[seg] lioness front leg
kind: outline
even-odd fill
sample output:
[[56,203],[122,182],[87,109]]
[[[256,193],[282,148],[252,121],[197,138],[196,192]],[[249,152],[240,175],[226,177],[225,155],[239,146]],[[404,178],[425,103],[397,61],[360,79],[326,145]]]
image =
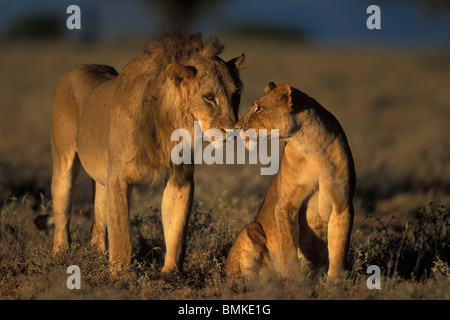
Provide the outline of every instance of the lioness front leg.
[[299,266],[298,261],[298,244],[299,234],[298,215],[292,212],[281,205],[277,205],[275,208],[275,216],[277,235],[279,258],[281,269],[281,274],[286,277],[291,277],[296,275]]
[[328,224],[328,243],[329,263],[328,276],[331,278],[337,278],[344,272],[349,248],[353,218],[353,206],[345,207],[333,205],[333,209]]
[[108,233],[109,259],[111,264],[115,267],[116,271],[122,270],[124,266],[130,263],[131,257],[131,242],[129,218],[129,198],[131,191],[131,187],[123,177],[108,177],[106,188],[106,218]]
[[162,205],[162,218],[166,248],[166,253],[164,266],[162,270],[163,273],[182,272],[182,267],[185,251],[185,240],[189,216],[192,206],[194,187],[194,182],[192,176],[186,181],[181,183],[177,183],[171,178],[167,183],[163,194]]

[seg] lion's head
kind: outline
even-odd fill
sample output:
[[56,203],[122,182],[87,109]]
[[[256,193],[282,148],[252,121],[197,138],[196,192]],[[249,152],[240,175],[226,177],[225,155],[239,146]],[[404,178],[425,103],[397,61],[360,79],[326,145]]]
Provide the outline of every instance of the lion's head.
[[203,131],[213,128],[221,130],[225,136],[225,129],[229,129],[234,128],[237,118],[242,85],[236,76],[237,71],[241,68],[244,55],[226,62],[216,56],[208,58],[204,56],[191,59],[184,64],[176,63],[172,63],[167,66],[166,71],[168,82],[166,85],[168,91],[174,90],[175,92],[168,96],[169,99],[174,99],[175,104],[181,104],[185,110],[188,110],[192,118],[203,123],[202,127]]
[[139,83],[144,89],[140,91],[128,84],[131,90],[139,92],[140,98],[139,110],[136,114],[134,136],[137,163],[139,168],[146,168],[151,171],[174,168],[169,155],[175,143],[171,140],[171,135],[174,130],[183,128],[193,132],[194,128],[194,121],[201,121],[203,131],[213,128],[220,130],[225,140],[225,130],[234,128],[237,118],[242,86],[239,76],[239,70],[243,67],[244,55],[237,57],[226,62],[217,56],[223,52],[224,47],[215,37],[204,41],[200,34],[193,34],[169,33],[150,43],[144,54],[136,58],[122,71],[135,79],[134,83]]

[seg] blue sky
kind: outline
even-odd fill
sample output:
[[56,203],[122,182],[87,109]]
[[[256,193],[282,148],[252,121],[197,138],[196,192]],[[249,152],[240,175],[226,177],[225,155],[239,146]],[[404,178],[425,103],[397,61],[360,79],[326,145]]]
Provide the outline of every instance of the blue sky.
[[[243,24],[262,24],[274,26],[282,26],[293,29],[305,29],[317,43],[327,45],[362,44],[419,46],[428,47],[450,47],[450,13],[433,15],[419,11],[419,7],[412,5],[407,1],[381,1],[379,5],[381,9],[381,30],[367,30],[366,21],[369,15],[365,12],[368,5],[378,3],[362,0],[281,0],[276,1],[262,0],[227,0],[203,13],[196,22],[193,28],[197,31],[208,33],[220,33]],[[68,17],[65,11],[70,4],[76,4],[80,6],[82,14],[82,27],[84,32],[93,31],[100,36],[111,39],[120,39],[132,37],[147,37],[152,33],[159,33],[164,26],[157,10],[143,5],[141,1],[101,0],[94,1],[84,0],[0,0],[0,31],[4,31],[18,18],[31,14],[37,15],[50,14],[60,16],[63,21]]]

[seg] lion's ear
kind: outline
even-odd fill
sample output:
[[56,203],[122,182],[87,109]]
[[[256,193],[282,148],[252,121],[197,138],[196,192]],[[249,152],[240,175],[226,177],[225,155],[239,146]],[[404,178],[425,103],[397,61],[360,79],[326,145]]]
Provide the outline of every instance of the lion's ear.
[[288,107],[288,112],[292,111],[292,103],[291,92],[291,88],[288,84],[282,83],[281,82],[274,90],[274,92],[277,98],[283,105],[284,106]]
[[274,89],[275,87],[276,89],[276,84],[273,82],[269,82],[265,89],[265,91],[266,93]]
[[234,58],[230,60],[226,63],[229,68],[239,71],[240,70],[244,67],[245,54],[243,53],[241,56]]
[[167,66],[166,70],[166,74],[168,78],[172,80],[176,86],[180,86],[184,79],[185,80],[190,79],[194,77],[195,75],[195,69],[192,67],[185,66],[177,63],[172,63]]

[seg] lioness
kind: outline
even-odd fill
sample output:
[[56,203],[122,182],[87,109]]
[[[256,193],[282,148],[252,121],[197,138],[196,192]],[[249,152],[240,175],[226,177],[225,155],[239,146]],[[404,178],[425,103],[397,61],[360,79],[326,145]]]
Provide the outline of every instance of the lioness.
[[329,262],[328,277],[337,277],[344,269],[348,251],[354,212],[352,201],[355,187],[355,171],[351,152],[344,132],[336,118],[316,101],[302,92],[283,83],[277,86],[273,83],[268,84],[265,95],[256,100],[246,115],[235,126],[244,130],[250,129],[279,129],[279,136],[286,141],[280,169],[271,182],[268,191],[256,217],[256,221],[244,227],[230,250],[226,263],[228,273],[247,275],[255,275],[265,267],[269,267],[278,271],[284,276],[294,276],[299,264],[298,258],[304,257],[315,266]]
[[55,225],[54,250],[58,251],[67,247],[70,241],[69,228],[72,186],[80,164],[95,182],[95,210],[92,231],[92,243],[105,251],[108,237],[109,259],[118,270],[131,261],[131,244],[129,220],[129,198],[133,183],[140,181],[152,182],[162,177],[166,183],[162,201],[162,217],[166,248],[166,254],[163,272],[181,272],[184,253],[186,229],[194,191],[193,166],[188,164],[174,165],[171,160],[171,151],[176,142],[170,140],[174,129],[184,128],[193,133],[195,120],[202,121],[203,130],[214,128],[223,130],[234,127],[236,122],[242,84],[239,78],[239,71],[243,66],[244,55],[226,62],[219,57],[224,47],[215,37],[203,42],[200,34],[169,33],[149,44],[146,50],[126,65],[119,74],[113,67],[102,65],[80,65],[67,72],[58,82],[55,89],[52,110],[51,140],[53,164],[52,191]]

